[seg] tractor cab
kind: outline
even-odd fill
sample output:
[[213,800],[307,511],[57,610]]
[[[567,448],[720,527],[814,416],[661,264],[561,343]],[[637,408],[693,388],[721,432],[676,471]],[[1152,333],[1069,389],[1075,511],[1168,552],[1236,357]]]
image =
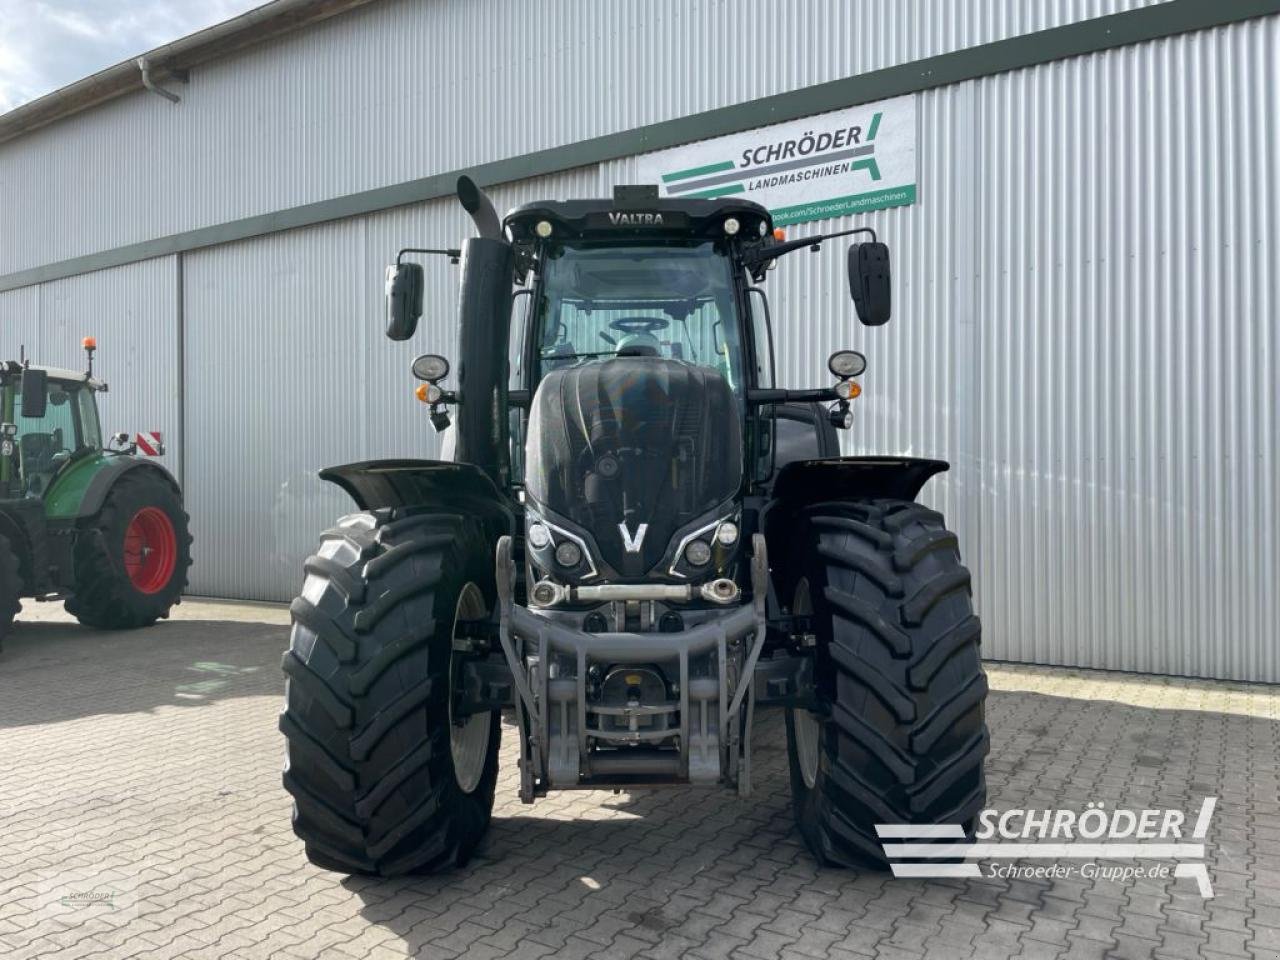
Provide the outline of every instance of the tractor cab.
[[67,464],[81,457],[101,452],[103,445],[95,395],[107,385],[84,372],[11,362],[0,368],[0,489],[5,498],[43,496],[54,479]]
[[520,387],[533,390],[546,372],[589,361],[623,357],[659,358],[702,367],[723,377],[741,406],[746,389],[761,378],[752,370],[756,351],[750,327],[751,309],[740,254],[743,249],[773,235],[769,211],[746,200],[659,200],[655,191],[620,186],[613,201],[589,200],[527,204],[509,213],[503,224],[513,243],[525,290],[532,299],[524,330],[513,330],[519,353]]

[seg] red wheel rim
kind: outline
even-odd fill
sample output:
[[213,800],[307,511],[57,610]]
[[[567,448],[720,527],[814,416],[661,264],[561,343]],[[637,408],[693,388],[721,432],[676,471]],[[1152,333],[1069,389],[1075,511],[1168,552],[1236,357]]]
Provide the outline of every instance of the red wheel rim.
[[132,584],[140,593],[151,594],[159,592],[170,582],[176,565],[177,553],[176,535],[172,522],[166,513],[155,507],[144,507],[135,514],[126,529],[123,547],[124,566]]

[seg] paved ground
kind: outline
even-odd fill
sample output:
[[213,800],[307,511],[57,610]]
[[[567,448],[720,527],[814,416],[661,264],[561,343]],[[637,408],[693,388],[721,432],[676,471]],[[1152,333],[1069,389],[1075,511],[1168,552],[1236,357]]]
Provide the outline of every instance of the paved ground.
[[1195,811],[1205,795],[1221,797],[1208,837],[1208,861],[1217,896],[1205,901],[1192,880],[917,880],[815,868],[791,826],[780,725],[766,720],[758,732],[758,794],[746,803],[725,792],[564,793],[527,808],[518,802],[509,736],[493,829],[487,847],[467,869],[444,877],[399,881],[347,879],[310,868],[289,828],[289,802],[279,783],[282,742],[275,725],[282,685],[277,667],[287,634],[282,608],[187,603],[176,621],[134,634],[106,635],[66,625],[59,611],[26,611],[0,662],[0,957],[121,957],[449,958],[806,957],[1278,957],[1280,942],[1280,688],[991,665],[992,807],[1170,806]]

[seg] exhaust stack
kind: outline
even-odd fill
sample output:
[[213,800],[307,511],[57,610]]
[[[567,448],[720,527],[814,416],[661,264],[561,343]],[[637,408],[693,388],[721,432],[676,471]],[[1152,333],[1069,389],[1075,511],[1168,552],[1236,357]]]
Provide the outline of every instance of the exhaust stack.
[[456,192],[460,203],[473,219],[480,237],[496,240],[504,240],[500,220],[492,203],[485,193],[468,177],[464,175],[457,180]]
[[458,384],[459,401],[456,416],[456,443],[454,459],[481,467],[504,490],[510,480],[509,422],[507,364],[512,307],[515,258],[512,246],[503,238],[500,221],[491,202],[469,177],[462,176],[457,183],[458,199],[475,223],[479,235],[463,242],[460,310]]

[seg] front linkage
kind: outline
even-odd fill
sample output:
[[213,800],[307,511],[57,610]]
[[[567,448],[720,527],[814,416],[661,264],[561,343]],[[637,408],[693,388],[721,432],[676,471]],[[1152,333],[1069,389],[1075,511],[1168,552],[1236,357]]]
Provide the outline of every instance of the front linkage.
[[[515,602],[516,569],[511,536],[502,537],[497,547],[496,574],[500,618],[499,640],[514,683],[516,724],[522,733],[520,753],[521,799],[528,804],[549,789],[585,789],[658,783],[735,784],[741,796],[750,794],[750,739],[755,700],[754,671],[765,643],[768,566],[764,536],[754,535],[751,562],[752,600],[728,613],[717,612],[690,629],[673,632],[586,632],[546,612],[537,613]],[[610,676],[621,675],[620,697],[607,697]],[[646,686],[658,696],[645,698]]]

